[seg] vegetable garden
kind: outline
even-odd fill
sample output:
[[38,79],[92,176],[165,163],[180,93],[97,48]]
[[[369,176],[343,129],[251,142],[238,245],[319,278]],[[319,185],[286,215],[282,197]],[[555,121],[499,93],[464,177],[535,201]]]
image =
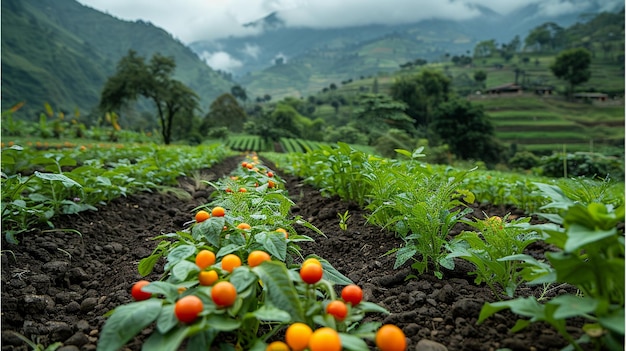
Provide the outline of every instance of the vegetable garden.
[[624,325],[624,182],[540,178],[477,169],[461,170],[419,162],[423,151],[399,150],[398,160],[377,158],[340,143],[334,146],[317,145],[306,153],[238,155],[221,145],[192,147],[141,145],[45,150],[14,145],[2,150],[2,349],[137,350],[219,349],[224,350],[283,350],[287,343],[292,350],[388,350],[419,349],[436,342],[451,350],[556,350],[567,347],[577,350],[623,350]]

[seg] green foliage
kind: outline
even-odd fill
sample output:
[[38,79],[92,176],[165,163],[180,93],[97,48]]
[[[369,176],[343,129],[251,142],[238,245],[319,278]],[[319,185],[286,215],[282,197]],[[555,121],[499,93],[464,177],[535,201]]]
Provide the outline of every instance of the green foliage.
[[440,104],[434,112],[434,117],[431,126],[433,130],[445,144],[449,145],[452,152],[462,159],[473,159],[482,160],[489,163],[495,163],[499,161],[501,151],[497,143],[493,137],[494,129],[489,118],[484,114],[483,109],[480,105],[475,105],[466,100],[456,99]]
[[575,153],[556,153],[550,156],[542,157],[539,164],[541,170],[541,174],[548,177],[578,177],[582,176],[603,178],[607,177],[617,180],[624,178],[624,161],[614,157],[608,157],[598,153],[580,152]]
[[[501,310],[508,309],[517,314],[530,319],[519,319],[512,331],[521,330],[533,322],[545,321],[554,327],[572,346],[576,350],[582,350],[581,343],[592,343],[596,349],[621,350],[624,346],[624,275],[625,271],[624,254],[624,234],[616,228],[624,220],[623,197],[618,208],[601,202],[577,202],[556,185],[537,184],[545,196],[552,200],[543,209],[555,209],[557,213],[541,214],[553,224],[533,226],[544,234],[546,242],[555,246],[559,251],[545,253],[552,268],[547,268],[535,260],[527,260],[526,279],[532,283],[565,283],[573,285],[579,290],[580,294],[562,294],[543,304],[538,303],[533,297],[485,304],[478,319],[479,323]],[[567,319],[581,317],[590,322],[582,328],[586,333],[579,340],[574,340],[567,330]],[[601,186],[599,193],[608,192],[608,187]],[[577,199],[596,200],[585,196],[577,196]],[[589,189],[587,185],[576,189]]]
[[540,159],[536,155],[531,152],[525,151],[520,151],[515,154],[508,162],[509,166],[514,169],[521,170],[529,170],[537,166],[538,166]]
[[[290,209],[293,203],[284,192],[282,179],[274,174],[270,176],[269,171],[255,156],[250,161],[256,168],[237,168],[231,175],[209,184],[216,189],[212,202],[198,208],[210,209],[219,205],[226,209],[225,217],[214,216],[200,222],[193,221],[183,230],[155,237],[161,241],[154,253],[140,262],[139,269],[141,274],[148,274],[158,259],[165,258],[165,273],[162,280],[149,283],[143,290],[153,294],[152,298],[117,307],[110,315],[102,331],[103,340],[98,344],[98,351],[118,350],[152,323],[156,323],[143,347],[176,351],[184,340],[195,348],[210,349],[219,334],[231,342],[228,347],[246,350],[265,349],[269,340],[291,323],[302,322],[315,329],[319,326],[332,328],[340,332],[342,347],[348,350],[361,350],[368,347],[362,339],[372,339],[380,323],[362,322],[366,313],[389,313],[385,309],[365,300],[349,308],[347,318],[340,321],[325,313],[325,304],[337,299],[334,284],[344,285],[352,283],[322,258],[315,257],[321,264],[323,275],[318,283],[306,284],[298,273],[302,257],[297,243],[313,240],[296,232],[296,225],[306,227],[323,236],[319,230],[299,217],[289,218]],[[236,289],[235,303],[228,306],[218,306],[212,297],[215,287],[202,285],[198,277],[200,269],[195,263],[195,256],[201,250],[212,250],[218,261],[205,269],[218,272],[219,280],[230,282]],[[173,308],[180,298],[191,295],[202,300],[202,310],[193,322],[179,323]],[[229,254],[235,254],[244,262],[253,250],[264,250],[273,258],[254,267],[245,264],[230,271],[224,270],[222,258]],[[241,230],[236,225],[242,222],[250,223],[250,229]],[[227,191],[236,188],[248,188],[246,192]],[[278,227],[287,229],[288,235],[278,231]],[[267,186],[270,180],[277,186]]]
[[391,158],[396,156],[396,149],[412,149],[415,145],[415,140],[410,137],[405,131],[393,128],[388,130],[374,141],[373,144],[379,154],[385,157]]
[[432,115],[436,107],[440,104],[448,100],[451,90],[451,80],[441,72],[430,69],[423,69],[419,74],[412,76],[398,78],[390,87],[390,94],[393,99],[406,103],[408,107],[406,111],[407,115],[415,120],[415,125],[428,126],[432,119]]
[[503,218],[493,217],[473,221],[465,220],[460,221],[475,229],[471,231],[464,231],[458,235],[450,242],[448,258],[460,257],[475,265],[475,270],[468,274],[477,276],[474,281],[477,284],[485,283],[490,287],[495,296],[501,296],[495,285],[503,289],[507,297],[513,297],[518,286],[525,281],[522,272],[522,262],[516,261],[513,256],[522,254],[528,245],[542,238],[537,233],[527,227],[530,218],[524,218],[509,220],[509,214]]
[[205,116],[200,129],[201,133],[206,133],[209,128],[220,127],[226,127],[232,132],[237,133],[242,131],[247,118],[246,112],[244,110],[238,103],[234,95],[226,93],[221,95],[211,104],[209,113]]
[[350,144],[354,144],[367,145],[369,140],[367,134],[363,133],[356,128],[352,122],[351,124],[334,128],[332,127],[327,127],[326,132],[324,137],[324,141],[332,143],[338,142],[342,142]]
[[589,80],[591,76],[590,66],[591,62],[591,53],[587,50],[583,48],[576,48],[563,51],[556,58],[554,62],[550,67],[554,75],[558,78],[567,81],[569,84],[569,94],[572,94],[575,86],[579,85]]
[[205,167],[219,161],[227,155],[227,150],[220,144],[193,148],[181,147],[177,149],[148,145],[124,148],[82,148],[76,147],[65,149],[40,151],[29,147],[25,148],[16,145],[2,150],[2,176],[1,180],[3,232],[9,242],[17,243],[17,233],[25,233],[37,225],[52,226],[51,217],[60,214],[73,214],[88,210],[95,210],[95,206],[103,204],[110,200],[137,191],[153,189],[174,184],[181,174]]
[[136,51],[130,50],[127,55],[119,61],[115,75],[109,77],[101,93],[100,109],[106,112],[118,109],[125,104],[136,99],[140,96],[150,99],[154,104],[158,114],[163,140],[166,145],[172,141],[172,129],[174,118],[184,121],[191,118],[198,107],[198,95],[189,88],[179,81],[171,77],[175,69],[176,64],[173,58],[169,58],[156,54],[151,58],[150,63],[146,64],[144,58],[137,56]]

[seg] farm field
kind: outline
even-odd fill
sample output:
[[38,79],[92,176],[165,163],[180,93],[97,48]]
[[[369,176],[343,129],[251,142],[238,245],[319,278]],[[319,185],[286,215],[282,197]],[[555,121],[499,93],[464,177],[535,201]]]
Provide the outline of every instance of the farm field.
[[[239,167],[244,156],[230,156],[191,177],[179,177],[179,186],[188,196],[175,196],[176,192],[140,192],[117,198],[95,211],[87,211],[72,215],[62,215],[53,219],[55,230],[39,229],[20,237],[19,245],[10,244],[2,237],[2,349],[25,350],[30,349],[10,331],[16,331],[44,345],[59,341],[86,350],[94,350],[100,339],[108,311],[132,301],[131,292],[132,283],[141,279],[158,280],[163,276],[163,261],[157,262],[154,271],[146,277],[139,275],[138,263],[151,254],[157,245],[154,236],[176,231],[193,221],[195,209],[211,200],[212,189],[198,180],[215,181],[230,174]],[[408,262],[394,269],[395,255],[385,255],[391,250],[397,249],[405,243],[393,233],[367,223],[365,219],[368,212],[354,202],[341,200],[338,196],[326,196],[299,177],[290,175],[267,160],[266,164],[277,172],[289,197],[294,203],[291,214],[302,218],[323,232],[324,237],[307,227],[296,225],[293,229],[316,240],[300,242],[303,257],[313,254],[325,259],[342,274],[363,288],[364,300],[377,303],[391,313],[369,313],[364,321],[396,324],[403,330],[409,340],[408,349],[414,349],[422,339],[432,340],[446,346],[448,350],[558,350],[568,344],[550,325],[540,323],[531,325],[519,333],[509,333],[518,317],[505,310],[477,326],[477,319],[484,303],[499,301],[488,286],[475,284],[469,264],[458,260],[455,270],[442,269],[441,280],[431,270],[420,275]],[[524,211],[511,206],[477,203],[466,216],[481,218],[495,216],[524,216]],[[570,286],[560,285],[546,290],[541,287],[521,287],[517,293],[522,296],[542,296],[546,298],[577,291]],[[536,241],[524,252],[538,259],[555,248]],[[151,327],[125,345],[131,350],[140,350]],[[569,321],[568,330],[574,338],[580,337],[583,320]],[[453,237],[470,228],[460,223],[449,232]],[[350,213],[343,229],[337,214]],[[81,236],[63,229],[80,230]],[[375,351],[373,343],[369,342],[368,347]],[[404,279],[413,274],[415,279]]]

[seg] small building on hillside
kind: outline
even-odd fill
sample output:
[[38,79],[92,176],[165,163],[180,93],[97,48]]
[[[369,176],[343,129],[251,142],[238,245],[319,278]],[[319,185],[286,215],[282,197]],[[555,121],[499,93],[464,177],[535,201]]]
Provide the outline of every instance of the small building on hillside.
[[486,89],[487,94],[521,94],[523,90],[522,86],[519,85],[514,83],[508,83],[506,84]]
[[575,93],[573,96],[575,100],[580,101],[607,101],[608,99],[608,95],[604,93],[601,93],[592,92],[588,93]]
[[553,86],[535,86],[534,89],[535,94],[540,95],[552,95],[555,89]]

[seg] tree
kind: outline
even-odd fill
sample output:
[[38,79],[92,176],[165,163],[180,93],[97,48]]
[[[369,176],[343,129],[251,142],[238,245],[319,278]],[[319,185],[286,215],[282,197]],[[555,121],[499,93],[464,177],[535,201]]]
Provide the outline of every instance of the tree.
[[484,112],[482,106],[471,104],[468,100],[453,99],[439,105],[434,112],[434,116],[431,128],[435,133],[444,143],[449,145],[451,151],[461,159],[479,159],[489,163],[494,163],[499,161],[500,149],[494,138],[494,128],[490,121]]
[[163,140],[165,144],[170,144],[172,135],[172,126],[175,118],[187,120],[192,118],[195,111],[198,107],[198,97],[196,93],[179,81],[171,78],[176,66],[174,59],[156,54],[151,58],[150,63],[146,64],[144,58],[137,55],[136,51],[130,50],[127,56],[123,57],[118,63],[116,73],[108,78],[102,91],[99,105],[100,109],[106,112],[118,110],[124,105],[142,96],[152,100],[156,108],[160,123]]
[[239,99],[244,105],[247,100],[247,93],[245,89],[240,85],[236,85],[232,87],[231,88],[231,95],[238,99]]
[[493,56],[497,51],[497,47],[495,41],[496,40],[490,39],[492,40],[487,40],[477,43],[474,49],[474,57],[477,58],[484,58]]
[[572,94],[575,86],[583,83],[589,80],[591,76],[590,66],[591,62],[591,55],[588,50],[581,48],[576,48],[563,51],[557,56],[554,62],[550,67],[551,70],[556,77],[566,81],[569,83],[568,92],[568,97]]
[[209,129],[215,127],[226,127],[233,132],[240,132],[243,130],[243,126],[247,119],[246,112],[238,103],[234,96],[228,93],[226,93],[221,95],[212,102],[209,113],[206,115],[201,127],[201,133],[206,134]]
[[391,96],[394,100],[401,101],[407,104],[406,114],[414,120],[416,126],[427,126],[430,120],[433,109],[440,103],[448,100],[450,92],[451,80],[441,72],[430,70],[423,70],[418,75],[400,78],[393,83],[390,89]]
[[487,73],[483,70],[479,70],[474,72],[474,80],[483,88],[484,88],[486,79],[487,79]]
[[354,113],[358,127],[363,133],[367,133],[372,137],[377,137],[382,133],[393,127],[407,132],[411,134],[415,133],[413,121],[405,112],[407,106],[405,103],[391,99],[388,95],[367,93],[359,96]]

